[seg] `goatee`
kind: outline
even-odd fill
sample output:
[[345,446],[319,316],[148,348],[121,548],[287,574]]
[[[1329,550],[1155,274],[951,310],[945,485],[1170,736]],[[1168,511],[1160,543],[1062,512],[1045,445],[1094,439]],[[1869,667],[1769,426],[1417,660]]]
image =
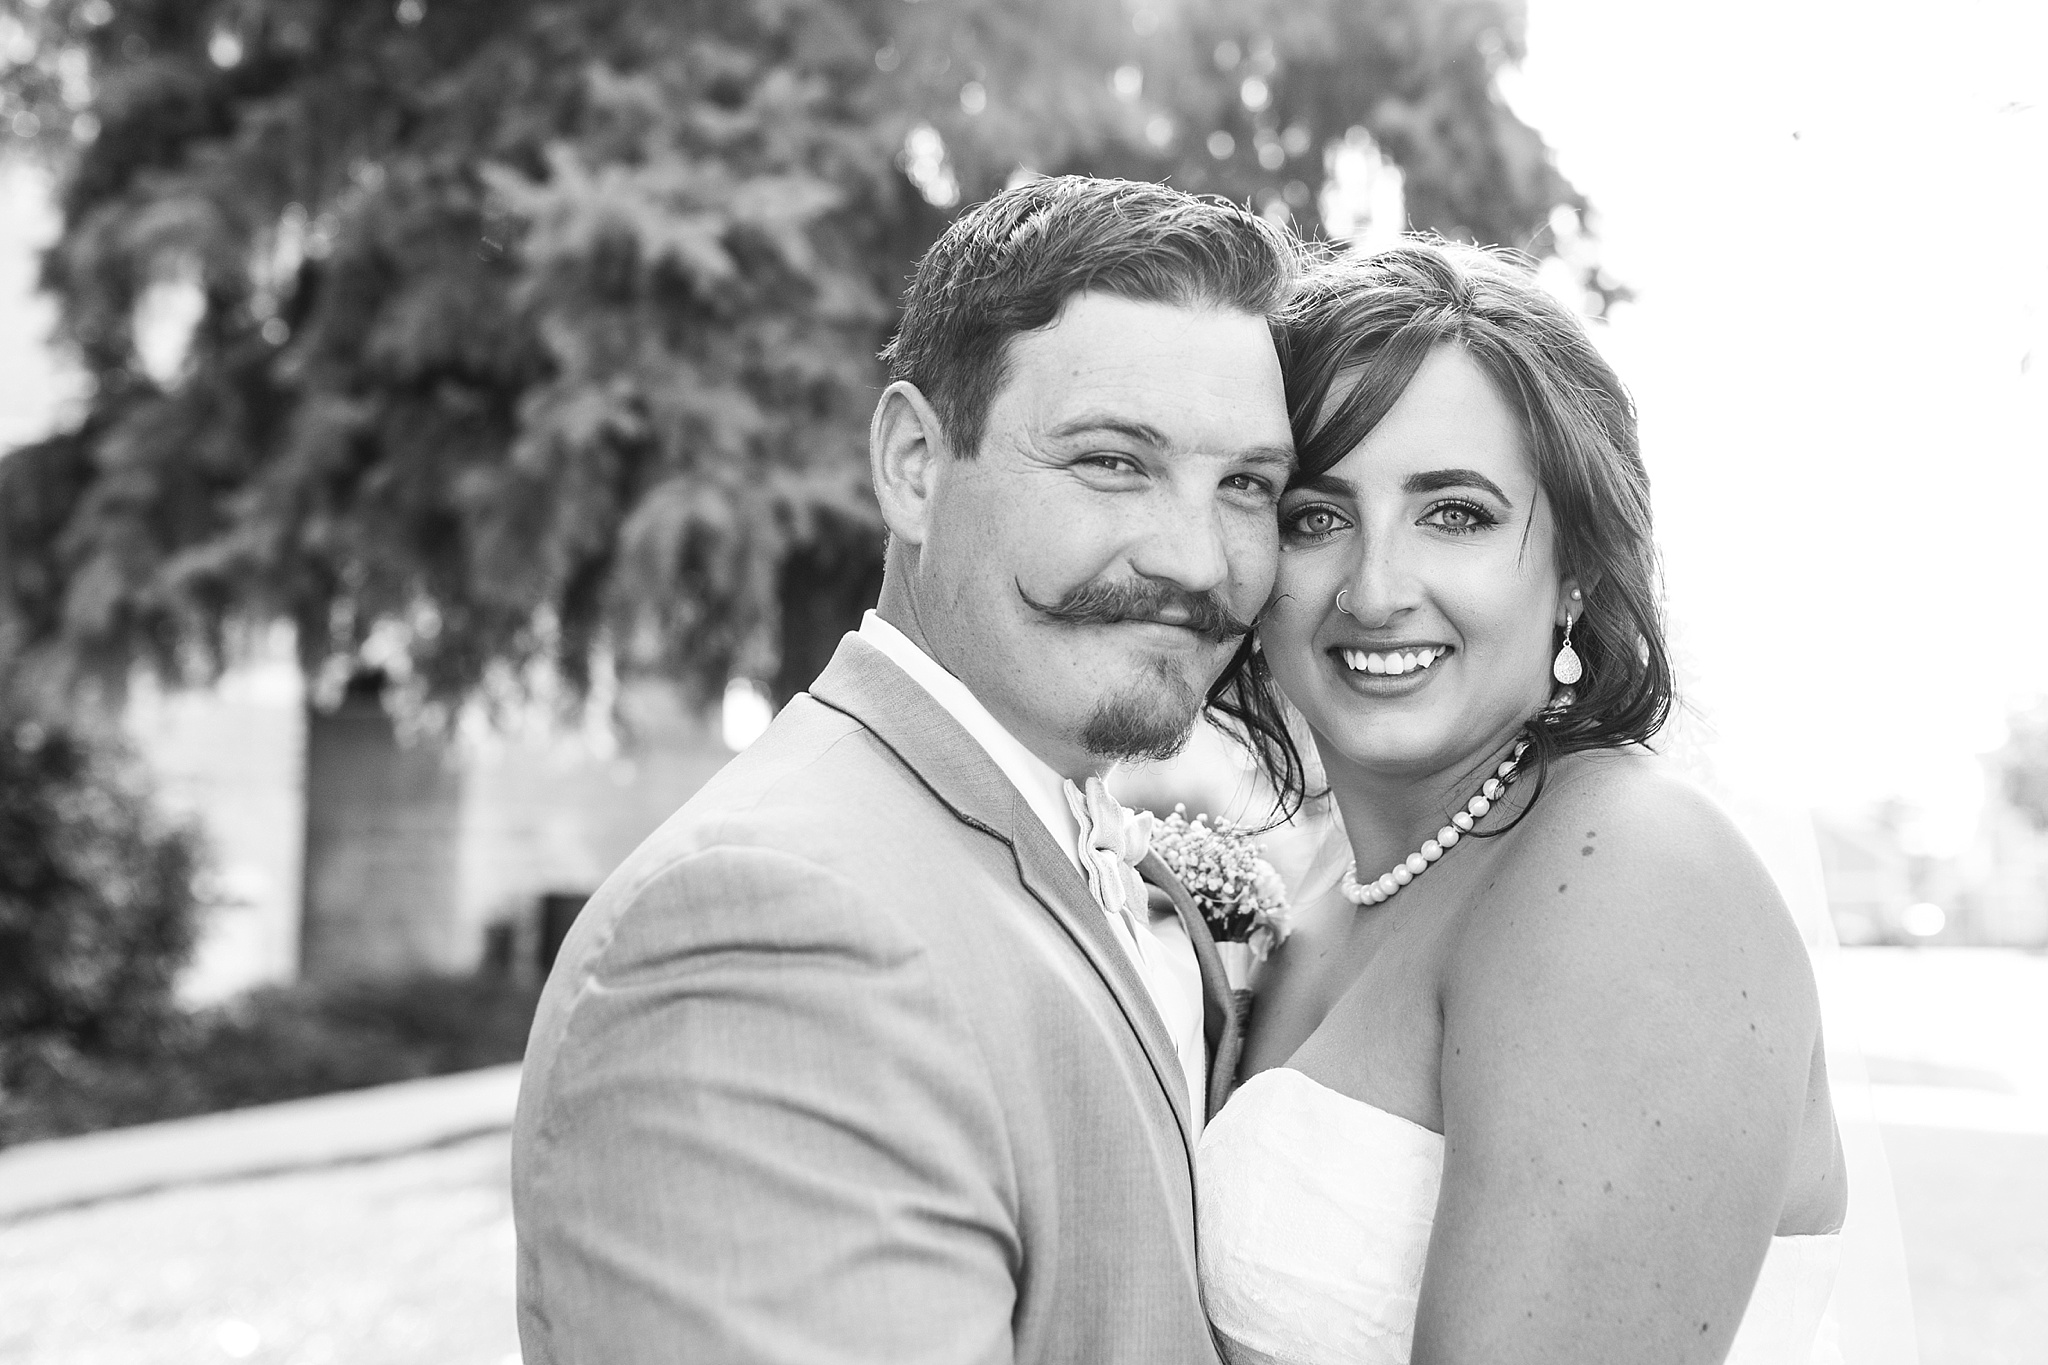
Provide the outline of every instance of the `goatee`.
[[1083,745],[1091,754],[1119,761],[1156,761],[1169,759],[1180,753],[1191,737],[1201,710],[1202,699],[1170,663],[1158,660],[1151,671],[1158,681],[1157,690],[1134,689],[1103,701],[1085,723],[1080,736]]

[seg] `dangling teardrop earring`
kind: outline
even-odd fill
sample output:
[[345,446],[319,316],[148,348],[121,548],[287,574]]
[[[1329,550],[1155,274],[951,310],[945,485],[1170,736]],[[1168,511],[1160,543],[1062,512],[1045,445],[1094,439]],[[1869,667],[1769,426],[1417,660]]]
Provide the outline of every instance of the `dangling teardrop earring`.
[[1554,659],[1552,671],[1554,679],[1560,684],[1569,687],[1575,684],[1582,678],[1584,671],[1582,661],[1571,645],[1571,635],[1574,618],[1568,613],[1564,631],[1562,645]]

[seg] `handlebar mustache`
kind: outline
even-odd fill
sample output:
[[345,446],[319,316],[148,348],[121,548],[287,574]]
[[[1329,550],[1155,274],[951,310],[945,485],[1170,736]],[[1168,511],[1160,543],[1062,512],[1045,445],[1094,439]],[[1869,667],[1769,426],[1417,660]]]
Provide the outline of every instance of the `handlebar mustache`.
[[1235,616],[1214,593],[1193,592],[1162,581],[1139,579],[1122,582],[1095,581],[1075,587],[1053,603],[1037,602],[1019,580],[1015,588],[1025,604],[1049,620],[1068,625],[1111,625],[1131,621],[1153,622],[1188,629],[1214,643],[1227,644],[1248,635],[1255,623]]

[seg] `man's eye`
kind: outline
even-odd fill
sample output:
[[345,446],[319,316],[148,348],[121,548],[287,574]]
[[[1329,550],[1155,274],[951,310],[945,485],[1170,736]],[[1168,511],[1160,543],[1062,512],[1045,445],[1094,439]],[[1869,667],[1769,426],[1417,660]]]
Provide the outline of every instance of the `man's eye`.
[[1228,477],[1223,485],[1230,490],[1264,497],[1271,494],[1274,489],[1272,482],[1264,477],[1252,474],[1239,474]]
[[1128,456],[1114,453],[1095,453],[1082,457],[1077,462],[1080,466],[1109,472],[1124,473],[1137,472],[1138,468],[1137,462]]

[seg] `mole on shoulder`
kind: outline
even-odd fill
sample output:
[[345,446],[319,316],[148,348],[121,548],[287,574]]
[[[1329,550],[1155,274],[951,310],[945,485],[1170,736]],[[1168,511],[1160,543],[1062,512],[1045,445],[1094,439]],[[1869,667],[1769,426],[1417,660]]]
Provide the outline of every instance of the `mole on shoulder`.
[[1582,847],[1582,856],[1591,856],[1595,850],[1593,846],[1589,844]]
[[1566,891],[1567,887],[1566,883],[1560,883],[1558,889],[1558,893],[1562,894]]

